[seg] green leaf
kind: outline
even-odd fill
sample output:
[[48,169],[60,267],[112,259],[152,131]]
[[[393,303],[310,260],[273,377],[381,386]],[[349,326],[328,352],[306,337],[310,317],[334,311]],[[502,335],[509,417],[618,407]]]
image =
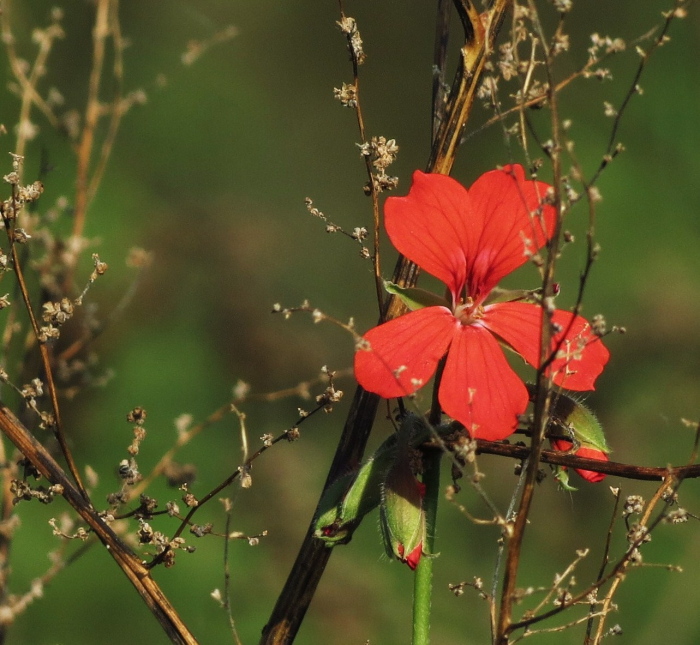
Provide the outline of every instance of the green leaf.
[[384,287],[387,292],[398,297],[410,310],[415,310],[430,306],[442,306],[450,309],[450,304],[446,299],[430,292],[416,287],[405,288],[389,281],[384,281]]

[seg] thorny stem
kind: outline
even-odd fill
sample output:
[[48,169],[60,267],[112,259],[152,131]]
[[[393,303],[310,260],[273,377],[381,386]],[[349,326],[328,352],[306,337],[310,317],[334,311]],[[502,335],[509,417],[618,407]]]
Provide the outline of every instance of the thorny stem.
[[[465,30],[465,42],[458,72],[445,108],[445,120],[441,123],[427,167],[428,171],[448,174],[454,162],[461,135],[468,119],[476,88],[481,78],[485,57],[501,25],[506,11],[512,4],[512,0],[496,0],[488,13],[488,34],[479,29],[480,19],[476,10],[468,0],[454,0],[457,10]],[[260,644],[279,645],[293,641],[310,604],[331,553],[319,540],[313,538],[313,520],[270,618],[264,629]],[[343,473],[358,465],[370,433],[380,397],[357,387],[341,437],[324,486],[324,491]],[[404,287],[416,285],[418,270],[415,264],[400,255],[395,267],[392,281]],[[383,320],[390,320],[404,312],[403,306],[398,298],[390,297],[385,300]]]

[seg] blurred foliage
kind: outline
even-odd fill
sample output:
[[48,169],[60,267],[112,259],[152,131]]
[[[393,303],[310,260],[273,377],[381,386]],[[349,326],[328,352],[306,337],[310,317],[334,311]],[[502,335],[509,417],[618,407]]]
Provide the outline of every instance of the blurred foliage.
[[[125,414],[137,404],[148,409],[148,435],[139,459],[145,473],[175,440],[174,419],[184,412],[200,419],[227,401],[239,377],[264,393],[314,378],[324,363],[332,369],[350,366],[354,344],[346,333],[300,315],[288,321],[270,314],[273,302],[296,306],[303,298],[343,321],[353,315],[361,331],[377,319],[371,268],[345,238],[325,235],[323,223],[307,215],[305,196],[345,229],[371,224],[354,114],[334,101],[332,89],[352,80],[335,3],[306,3],[151,0],[121,3],[127,90],[144,89],[149,101],[126,115],[100,192],[91,207],[86,232],[111,268],[88,296],[106,317],[135,278],[123,261],[132,245],[152,250],[155,261],[128,310],[99,338],[100,370],[114,370],[107,387],[85,391],[62,408],[78,463],[91,465],[101,476],[95,500],[118,488],[115,471],[131,438]],[[693,14],[672,26],[672,41],[655,54],[641,81],[644,93],[633,98],[618,135],[627,149],[601,177],[597,232],[602,251],[586,292],[584,314],[604,313],[610,324],[624,325],[629,333],[608,338],[613,358],[588,401],[604,424],[616,461],[654,465],[684,462],[690,453],[692,435],[679,419],[700,417],[700,285],[700,191],[700,131],[693,120],[699,106],[700,19]],[[355,385],[344,379],[345,401],[329,416],[305,423],[299,443],[280,445],[255,464],[251,490],[232,489],[234,529],[251,534],[270,531],[258,547],[232,543],[232,606],[243,643],[256,643],[311,517]],[[369,134],[396,138],[401,148],[394,170],[404,194],[412,171],[425,166],[428,152],[434,3],[354,2],[345,8],[359,23],[369,58],[361,71],[362,101]],[[382,557],[375,519],[368,519],[349,546],[336,549],[298,639],[298,643],[404,643],[410,638],[411,571]],[[108,557],[94,548],[69,566],[10,630],[7,643],[167,643],[161,630]],[[649,645],[669,638],[679,645],[700,641],[696,583],[700,576],[697,526],[661,527],[644,554],[648,561],[682,565],[684,574],[652,569],[633,570],[624,584],[609,624],[621,623],[630,643]],[[650,496],[654,485],[610,479],[569,496],[557,491],[550,476],[540,488],[526,539],[521,585],[548,585],[586,545],[594,550],[575,577],[582,587],[596,572],[613,504],[607,484]],[[489,585],[498,531],[473,525],[446,503],[440,510],[434,627],[435,643],[486,643],[488,631],[487,608],[474,592],[455,599],[446,585],[479,576]],[[177,566],[155,575],[203,644],[228,640],[226,615],[208,595],[223,583],[221,540],[198,540],[195,555],[178,554]],[[639,61],[631,45],[610,64],[614,82],[578,81],[561,93],[561,115],[571,119],[579,159],[591,173],[607,145],[612,120],[603,115],[603,100],[620,105]],[[591,32],[632,40],[657,25],[671,1],[639,2],[577,1],[568,20],[572,46],[562,75],[584,64]],[[83,109],[90,61],[92,3],[64,1],[66,38],[57,44],[41,87],[58,86],[70,107]],[[42,555],[57,545],[46,520],[64,511],[59,500],[49,508],[21,505],[22,526],[12,546],[12,591],[19,594],[49,565]],[[241,455],[237,420],[232,416],[207,431],[177,457],[199,466],[194,492],[203,494],[237,467]],[[67,140],[35,115],[40,132],[27,151],[26,179],[33,180],[43,162],[50,166],[40,210],[73,193],[74,159]],[[468,186],[484,170],[523,156],[498,125],[479,130],[490,115],[478,105],[453,174]],[[292,398],[271,404],[245,404],[250,440],[288,428],[307,402]],[[562,305],[572,304],[584,258],[585,210],[581,204],[567,223],[578,238],[561,263]],[[46,2],[13,2],[11,12],[20,54],[32,58],[31,31],[49,20]],[[482,456],[486,487],[500,508],[505,508],[514,482],[512,462]],[[229,23],[239,29],[237,37],[208,51],[189,67],[180,62],[189,40],[207,40]],[[5,152],[13,150],[17,99],[6,91],[0,113],[9,134],[0,139]],[[700,513],[699,484],[690,480],[681,488],[681,503]],[[581,643],[580,628],[539,638],[541,642]],[[223,512],[214,502],[196,518],[223,528]],[[163,503],[181,494],[158,482],[151,494]],[[459,501],[487,515],[467,487]],[[533,269],[517,274],[529,286],[537,284]],[[394,256],[386,244],[383,267],[388,275]],[[387,423],[377,423],[376,444],[390,431]],[[542,135],[546,133],[546,113],[535,116]],[[161,519],[165,533],[176,527]]]

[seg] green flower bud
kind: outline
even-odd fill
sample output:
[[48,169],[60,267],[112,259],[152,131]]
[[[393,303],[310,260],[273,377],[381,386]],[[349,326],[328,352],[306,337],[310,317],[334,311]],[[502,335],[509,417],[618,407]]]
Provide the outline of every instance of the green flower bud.
[[379,505],[381,485],[387,471],[396,457],[397,447],[397,436],[392,434],[356,472],[349,473],[335,481],[325,492],[320,502],[315,523],[314,536],[324,541],[328,547],[349,542],[353,533],[365,515]]
[[[364,516],[380,504],[393,484],[387,485],[387,481],[393,481],[393,472],[399,463],[408,458],[410,448],[425,442],[430,436],[430,430],[422,419],[414,415],[408,415],[404,420],[398,432],[385,440],[375,452],[356,472],[345,475],[334,482],[323,495],[318,510],[314,525],[314,536],[324,541],[328,547],[348,543]],[[423,486],[414,477],[409,466],[409,474],[418,485]],[[391,490],[388,495],[393,496]]]
[[426,487],[417,480],[411,468],[407,453],[398,457],[395,463],[387,473],[383,486],[380,507],[380,525],[386,551],[388,556],[407,563],[410,568],[415,569],[421,556],[426,530],[425,514],[422,505]]

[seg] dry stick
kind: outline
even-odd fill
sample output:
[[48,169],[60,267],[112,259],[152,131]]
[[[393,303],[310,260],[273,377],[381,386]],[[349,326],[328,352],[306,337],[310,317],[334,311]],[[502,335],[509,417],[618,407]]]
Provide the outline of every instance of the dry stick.
[[[461,50],[462,57],[445,111],[445,119],[440,125],[427,167],[428,171],[449,174],[469,115],[478,83],[481,77],[486,55],[501,24],[511,0],[496,0],[489,14],[488,32],[485,33],[477,11],[469,0],[454,0],[465,31],[465,44]],[[266,645],[292,643],[313,597],[332,550],[313,537],[313,520],[262,636],[260,643]],[[324,492],[335,479],[359,464],[370,433],[380,398],[358,386],[324,487]],[[393,275],[393,281],[402,286],[414,286],[418,276],[418,267],[404,257],[399,257]],[[386,300],[384,320],[389,320],[403,313],[403,306],[398,299],[391,297]]]
[[227,403],[216,410],[212,413],[203,421],[197,424],[188,430],[179,434],[175,443],[167,452],[165,452],[151,472],[135,486],[126,493],[128,501],[137,497],[148,488],[148,487],[158,476],[162,474],[180,448],[188,443],[201,432],[231,413],[231,404]]
[[[380,316],[383,315],[384,289],[381,274],[379,246],[380,234],[380,219],[378,195],[379,191],[373,176],[371,159],[368,155],[364,157],[372,203],[373,219],[373,255],[372,259],[374,272],[376,293]],[[362,61],[358,59],[357,52],[352,42],[352,34],[347,32],[348,48],[351,57],[353,72],[353,84],[355,95],[355,110],[360,138],[362,146],[367,144],[366,132],[360,99],[360,92],[358,68]],[[346,19],[343,7],[343,0],[339,0],[341,22]]]
[[[680,466],[651,467],[579,457],[573,454],[568,454],[554,451],[542,450],[538,462],[578,469],[589,470],[633,480],[650,481],[662,481],[670,475],[680,479],[700,478],[700,464],[695,464]],[[508,457],[523,460],[533,454],[532,448],[526,446],[477,440],[477,454],[489,454]]]
[[[555,616],[567,610],[571,607],[587,601],[591,593],[598,590],[609,581],[614,579],[614,589],[623,581],[630,564],[630,554],[644,543],[646,538],[651,532],[665,518],[662,512],[651,525],[647,532],[642,532],[638,538],[631,543],[623,557],[617,563],[610,572],[582,592],[545,613],[510,624],[509,633],[519,629],[526,628]],[[640,522],[641,525],[645,525],[658,502],[663,498],[665,492],[670,489],[677,490],[679,483],[673,475],[669,475],[663,482],[648,505]],[[613,593],[609,591],[605,598],[609,601],[605,609],[599,611],[602,615],[609,613]],[[596,640],[596,645],[600,642]]]
[[[524,487],[508,541],[501,600],[494,643],[498,645],[507,645],[509,629],[512,621],[512,609],[523,540],[531,506],[533,500],[540,459],[549,416],[550,397],[550,380],[546,373],[547,366],[552,359],[550,350],[551,342],[551,315],[542,307],[539,363],[534,408],[533,432],[531,438],[531,452],[532,458],[528,460]],[[558,212],[554,232],[547,245],[547,256],[542,283],[543,299],[553,295],[555,261],[558,254],[561,232],[561,164],[559,126],[556,94],[554,88],[551,65],[545,64],[549,89],[548,97],[551,113],[553,149],[550,156],[553,168],[553,203]],[[540,42],[546,48],[546,42],[541,27],[537,24]],[[535,9],[530,0],[531,12],[536,16]]]
[[[535,408],[535,431],[532,438],[532,450],[535,457],[528,465],[527,479],[509,546],[507,567],[504,579],[498,628],[495,641],[499,645],[505,645],[510,630],[513,596],[520,553],[527,517],[533,494],[549,402],[549,394],[544,371],[554,358],[554,352],[545,358],[545,352],[549,345],[549,325],[544,323],[543,328],[540,362],[542,366],[538,373],[538,392]],[[587,193],[611,158],[621,115],[636,90],[638,81],[651,53],[664,42],[671,23],[676,16],[674,10],[665,15],[666,19],[660,34],[655,40],[649,52],[644,53],[632,85],[625,98],[615,121],[608,145],[607,153],[591,181],[585,185]],[[561,146],[556,96],[556,86],[551,75],[551,66],[547,63],[548,87],[548,98],[552,114],[552,121],[554,148],[551,154],[554,178],[554,204],[560,204],[561,163],[560,156]],[[579,311],[584,287],[594,260],[593,240],[594,212],[589,192],[589,204],[591,211],[588,235],[588,254],[586,266],[581,277],[578,298],[574,313]],[[561,222],[560,217],[557,221],[557,228],[548,247],[548,255],[543,286],[545,293],[553,280],[554,263],[559,245]],[[546,42],[541,26],[537,23],[538,34],[543,46]],[[676,0],[675,8],[683,7],[685,3],[681,0]],[[530,2],[533,13],[535,9]]]
[[[5,528],[0,534],[0,604],[5,605],[9,596],[8,584],[11,571],[9,557],[14,532],[10,520],[14,511],[12,503],[11,481],[16,473],[14,465],[7,460],[4,440],[0,440],[0,468],[2,468],[2,477],[0,481],[0,522]],[[0,625],[0,644],[4,643],[7,633],[8,625]]]
[[[546,612],[537,616],[528,618],[509,624],[509,633],[519,629],[528,628],[535,624],[556,616],[574,606],[588,601],[591,593],[596,592],[605,584],[614,578],[622,580],[630,562],[630,554],[644,543],[646,537],[662,520],[665,515],[661,514],[650,527],[649,532],[643,533],[631,543],[626,552],[610,572],[583,591]],[[661,497],[664,491],[673,486],[674,480],[670,475],[662,484],[650,503],[652,506],[647,508],[649,515]],[[609,608],[600,612],[610,612]],[[644,516],[648,518],[646,511]]]
[[665,20],[659,34],[654,40],[648,51],[644,52],[640,47],[638,50],[641,54],[641,59],[636,71],[633,81],[615,117],[606,153],[599,167],[596,171],[593,177],[586,187],[594,185],[600,174],[604,169],[611,158],[617,137],[617,133],[620,126],[622,116],[626,108],[634,95],[638,93],[639,89],[638,83],[646,66],[648,63],[653,52],[664,44],[668,38],[667,34],[674,19],[679,18],[677,11],[680,11],[689,4],[688,0],[676,0],[673,9],[664,14]]
[[118,13],[119,9],[118,2],[111,2],[109,23],[113,41],[114,58],[113,69],[113,74],[115,86],[112,101],[110,122],[104,140],[102,144],[98,161],[89,182],[86,199],[86,210],[95,195],[103,177],[119,128],[124,111],[124,107],[122,103],[123,79],[123,54],[124,44],[121,33]]
[[437,7],[436,28],[434,44],[433,63],[432,113],[432,132],[431,143],[436,138],[440,124],[444,119],[446,95],[445,80],[447,53],[447,49],[449,41],[450,0],[438,0]]
[[[595,583],[599,585],[604,576],[605,571],[610,561],[610,553],[614,529],[618,513],[621,496],[621,491],[619,487],[613,490],[615,500],[607,533],[605,545],[598,575]],[[587,623],[584,644],[588,645],[593,627],[594,623],[594,618],[598,615],[597,608],[597,592],[590,605],[589,613],[587,619]]]
[[236,645],[242,645],[235,623],[232,611],[230,593],[230,584],[231,578],[229,552],[230,540],[231,542],[230,533],[231,520],[232,513],[229,500],[224,500],[226,507],[226,519],[224,545],[224,572],[223,605],[228,617],[230,630]]
[[185,645],[196,645],[197,641],[185,625],[157,584],[151,577],[143,562],[130,550],[104,521],[72,483],[58,464],[47,451],[31,434],[5,405],[0,402],[0,429],[51,484],[61,486],[63,496],[95,533],[146,603],[173,643]]
[[96,129],[102,110],[99,99],[100,81],[103,70],[106,46],[105,42],[109,32],[109,18],[110,0],[98,0],[95,21],[93,29],[93,57],[88,86],[88,96],[84,118],[84,125],[81,138],[77,148],[76,187],[74,210],[74,219],[72,235],[76,238],[81,237],[85,225],[88,201],[89,183],[89,170]]
[[[11,248],[12,262],[25,307],[28,313],[33,332],[38,343],[48,391],[53,409],[55,434],[58,440],[71,474],[85,500],[89,499],[65,436],[62,426],[56,386],[54,381],[49,350],[46,343],[39,340],[40,330],[32,306],[31,301],[24,277],[16,245],[13,239],[13,232],[14,228],[9,220],[5,219],[4,222],[6,231]],[[12,186],[13,203],[16,201],[16,186]]]
[[[2,36],[12,71],[21,88],[21,101],[19,123],[16,148],[16,154],[23,157],[28,137],[28,128],[32,104],[36,105],[44,115],[52,126],[59,130],[60,123],[49,106],[37,91],[36,86],[45,69],[47,59],[55,39],[61,37],[63,33],[59,23],[55,21],[47,28],[45,37],[41,39],[38,53],[28,77],[25,72],[21,61],[15,49],[15,40],[11,28],[9,15],[10,3],[6,0],[0,14],[2,22]],[[19,171],[21,176],[21,167]]]
[[[62,35],[61,27],[55,21],[49,28],[46,37],[41,40],[40,49],[29,77],[25,75],[16,53],[8,16],[3,13],[2,26],[2,33],[8,49],[8,54],[14,74],[22,88],[22,100],[20,114],[20,126],[17,141],[16,154],[23,158],[27,137],[26,126],[29,122],[31,107],[34,102],[41,108],[51,123],[55,125],[56,119],[36,90],[36,85],[44,68],[54,40]],[[71,473],[83,496],[87,498],[78,470],[66,441],[61,424],[57,394],[52,372],[49,352],[45,343],[39,343],[41,357],[55,421],[55,432]],[[34,334],[38,341],[39,329],[33,311],[18,255],[12,236],[12,226],[5,220],[5,227],[10,245],[13,264],[24,303],[28,313]],[[13,185],[12,191],[13,203],[16,199],[16,186]],[[20,160],[19,171],[21,178],[22,166]]]
[[[669,490],[676,492],[687,475],[680,469],[674,469],[665,477],[664,481],[648,504],[639,521],[639,527],[647,527],[653,509]],[[604,599],[601,614],[595,638],[590,642],[591,621],[589,620],[585,644],[598,645],[604,636],[603,631],[607,614],[610,610],[612,599],[623,579],[625,571],[629,568],[629,559],[619,567],[619,573],[613,582]],[[697,425],[694,443],[688,468],[692,468],[698,456],[698,448],[700,441],[700,424]],[[604,569],[605,561],[598,578],[601,579]],[[651,532],[653,525],[647,529],[647,533]]]

